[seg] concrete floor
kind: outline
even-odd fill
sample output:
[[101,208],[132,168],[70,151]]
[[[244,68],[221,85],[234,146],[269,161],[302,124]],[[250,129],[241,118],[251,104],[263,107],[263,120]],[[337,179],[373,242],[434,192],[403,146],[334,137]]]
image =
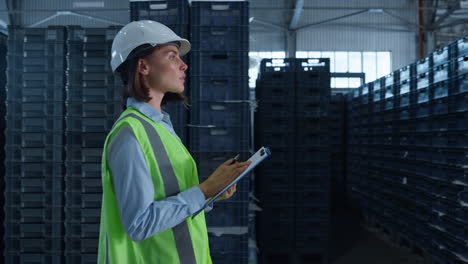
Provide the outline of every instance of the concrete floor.
[[331,245],[330,264],[420,264],[424,263],[422,258],[402,248],[394,246],[380,238],[375,234],[362,227],[361,220],[356,211],[346,206],[334,210],[333,216],[333,228],[334,230]]

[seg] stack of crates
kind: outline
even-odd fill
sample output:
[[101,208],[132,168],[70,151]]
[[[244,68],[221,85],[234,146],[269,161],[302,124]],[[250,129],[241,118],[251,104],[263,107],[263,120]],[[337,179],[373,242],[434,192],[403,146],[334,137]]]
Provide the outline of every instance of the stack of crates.
[[[190,11],[190,27],[192,48],[189,67],[190,75],[190,93],[191,107],[189,113],[189,149],[197,162],[199,173],[200,182],[206,180],[220,164],[240,153],[240,161],[248,159],[250,155],[250,112],[248,80],[248,1],[239,1],[235,2],[225,1],[192,1]],[[206,214],[210,245],[213,262],[228,263],[248,263],[248,214],[250,183],[248,179],[244,179],[237,183],[237,192],[233,197],[225,201],[215,203],[213,211]],[[222,230],[223,235],[219,236],[212,230]]]
[[346,139],[345,121],[346,117],[346,100],[345,95],[341,93],[337,93],[332,95],[330,99],[329,122],[330,148],[331,152],[330,156],[331,162],[330,161],[331,171],[330,169],[331,177],[331,182],[332,190],[331,188],[332,205],[340,206],[344,205],[346,189],[345,180],[345,167],[346,147],[345,149]]
[[[435,263],[462,263],[466,257],[466,228],[468,221],[466,214],[466,187],[468,183],[466,176],[467,152],[468,106],[468,38],[466,37],[435,51],[427,57],[394,72],[372,83],[372,98],[366,98],[364,92],[365,86],[361,87],[348,97],[348,103],[357,107],[349,107],[349,145],[348,170],[353,195],[360,204],[367,219],[372,222],[376,223],[399,240],[432,256]],[[358,110],[368,99],[374,103],[370,106],[372,123],[366,127],[361,125],[361,120],[366,119],[364,114]],[[369,148],[362,148],[362,142],[358,139],[363,129],[368,131]]]
[[5,263],[62,263],[63,243],[63,196],[64,186],[63,181],[64,169],[63,165],[64,143],[64,120],[65,76],[63,70],[65,63],[65,27],[29,28],[9,27],[9,33],[7,62],[6,114],[5,147],[6,152],[5,163],[5,238]]
[[[7,54],[7,35],[0,35],[0,87],[6,87],[6,80]],[[2,89],[0,92],[0,100],[3,102],[0,106],[0,115],[1,113],[0,122],[0,144],[5,147],[5,129],[6,125],[5,122],[6,110],[5,106],[6,98],[6,90]],[[4,147],[0,149],[0,175],[5,175],[5,149]],[[5,182],[3,179],[0,183],[0,193],[4,194],[5,188]],[[0,225],[0,237],[4,238],[4,225]],[[0,208],[4,208],[5,202],[3,195],[0,199]],[[0,242],[0,251],[3,252],[4,250],[4,242],[3,238]],[[0,219],[5,219],[5,210],[1,210],[0,215]]]
[[309,263],[313,261],[326,261],[329,235],[330,211],[330,154],[328,134],[329,130],[330,79],[329,59],[290,59],[280,60],[271,59],[262,61],[259,79],[257,81],[256,94],[259,104],[257,115],[256,136],[255,142],[258,146],[265,145],[271,146],[273,154],[266,164],[257,171],[256,180],[256,195],[261,202],[262,211],[258,214],[257,225],[257,235],[262,263]]
[[65,255],[67,263],[89,263],[97,260],[101,201],[102,196],[101,173],[101,161],[104,142],[107,134],[122,111],[122,105],[119,93],[122,86],[120,79],[112,74],[110,67],[110,57],[112,40],[118,31],[119,27],[99,28],[83,28],[71,25],[68,29],[67,45],[68,49],[66,71],[67,76],[66,93],[66,164],[65,187]]
[[[130,1],[130,9],[131,21],[147,20],[151,20],[159,22],[165,25],[175,32],[179,36],[186,39],[189,39],[189,29],[188,25],[189,21],[189,4],[187,0],[165,0],[149,1],[145,0],[143,1]],[[163,106],[163,110],[169,113],[175,131],[185,145],[187,145],[187,126],[188,117],[187,110],[183,104],[178,102],[176,103],[173,102]],[[187,77],[190,69],[189,59],[190,53],[181,58],[189,65],[189,69],[186,73]],[[188,93],[186,84],[186,90],[183,94],[187,95]],[[186,83],[188,83],[188,78],[186,78]]]

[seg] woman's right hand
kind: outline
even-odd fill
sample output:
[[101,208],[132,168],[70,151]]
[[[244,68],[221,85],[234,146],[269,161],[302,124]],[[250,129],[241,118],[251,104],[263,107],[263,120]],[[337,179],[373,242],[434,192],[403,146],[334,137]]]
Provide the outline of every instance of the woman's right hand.
[[242,162],[235,162],[231,164],[234,159],[229,159],[218,167],[203,183],[199,184],[200,188],[204,194],[206,199],[211,197],[215,195],[224,188],[237,178],[240,174],[246,170],[251,163],[250,161]]

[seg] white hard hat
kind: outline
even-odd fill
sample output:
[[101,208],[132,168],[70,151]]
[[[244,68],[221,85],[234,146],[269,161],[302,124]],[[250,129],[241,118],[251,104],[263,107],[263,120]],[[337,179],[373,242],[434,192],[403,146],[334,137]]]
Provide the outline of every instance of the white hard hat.
[[165,44],[172,42],[179,42],[179,52],[182,57],[190,51],[191,46],[189,41],[180,37],[171,30],[171,29],[164,25],[155,21],[145,20],[132,22],[124,26],[117,34],[114,39],[112,44],[111,63],[111,67],[113,72],[123,63],[125,62],[129,54],[136,48],[147,43],[153,46]]

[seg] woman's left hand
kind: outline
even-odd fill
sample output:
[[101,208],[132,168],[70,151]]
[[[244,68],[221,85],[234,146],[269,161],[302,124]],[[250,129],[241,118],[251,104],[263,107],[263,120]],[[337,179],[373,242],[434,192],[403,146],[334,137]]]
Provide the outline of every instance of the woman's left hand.
[[235,184],[232,186],[215,201],[220,201],[229,199],[230,198],[235,194],[236,190],[236,188],[237,184]]

